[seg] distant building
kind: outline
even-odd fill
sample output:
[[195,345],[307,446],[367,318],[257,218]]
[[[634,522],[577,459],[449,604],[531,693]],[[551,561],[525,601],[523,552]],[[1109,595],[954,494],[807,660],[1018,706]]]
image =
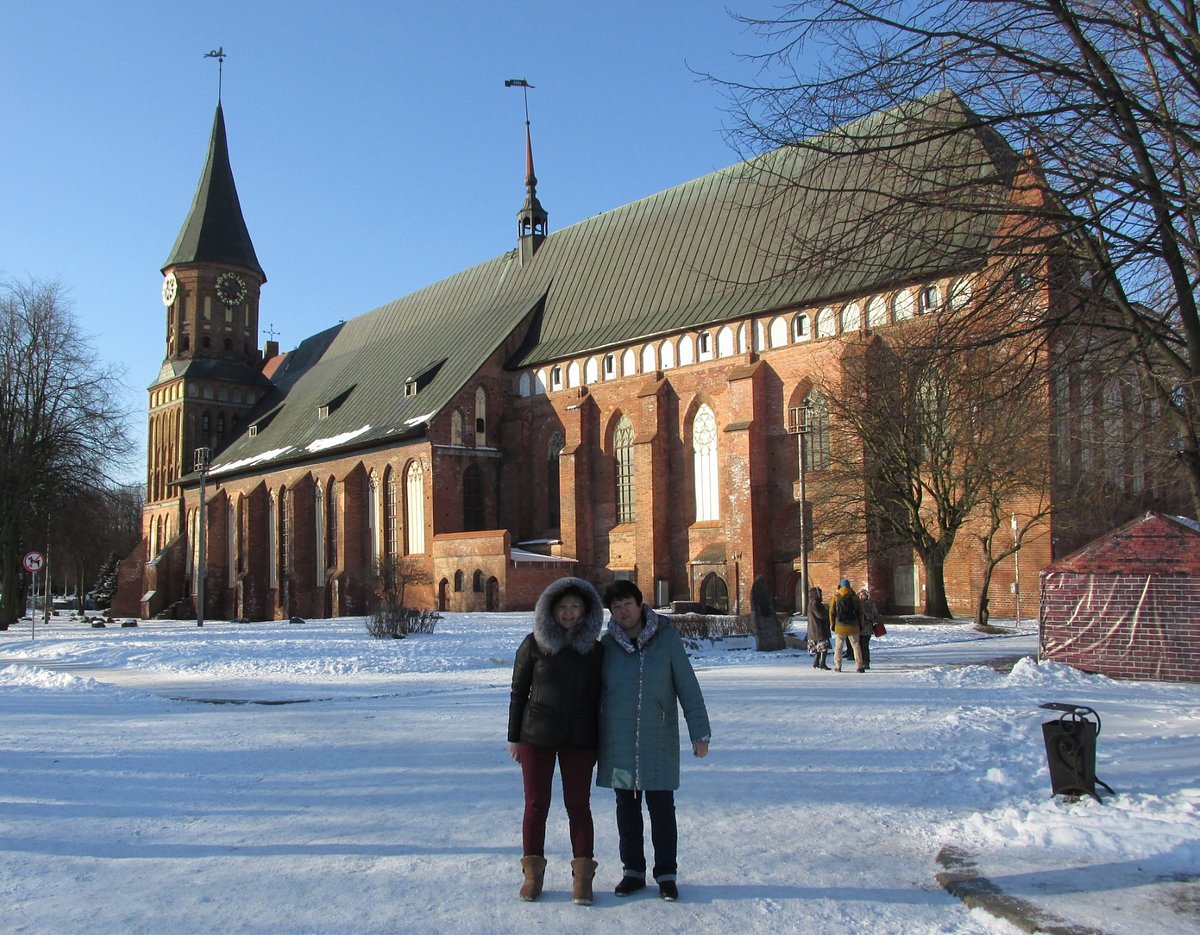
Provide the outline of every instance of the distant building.
[[[216,452],[208,478],[206,616],[261,618],[361,614],[370,610],[381,567],[404,578],[408,603],[454,610],[528,609],[548,580],[570,572],[596,581],[633,578],[651,602],[687,600],[730,612],[747,608],[750,583],[761,573],[782,610],[796,606],[801,592],[797,437],[788,433],[788,414],[807,403],[814,414],[808,469],[819,473],[836,447],[813,378],[836,370],[846,349],[920,315],[949,314],[982,272],[974,243],[991,236],[996,217],[931,210],[924,238],[946,225],[938,251],[882,242],[832,275],[779,276],[781,244],[835,218],[854,224],[853,184],[830,196],[821,216],[797,216],[787,197],[763,198],[763,178],[790,179],[806,172],[803,157],[787,149],[722,170],[551,233],[527,147],[526,189],[511,250],[306,339],[288,353],[258,345],[260,292],[267,281],[241,214],[219,105],[204,170],[184,226],[163,267],[167,354],[151,389],[144,541],[122,565],[117,613],[191,613],[197,573],[198,491],[193,452],[204,445]],[[890,610],[909,611],[921,605],[921,565],[910,553],[864,551],[823,545],[811,555],[811,577],[829,588],[842,576],[866,583]],[[965,548],[947,575],[949,597],[961,607],[972,605],[979,572]],[[1019,559],[1026,582],[1050,559],[1055,516]],[[970,117],[958,98],[944,94],[914,105],[955,128]],[[971,131],[952,140],[975,148],[978,160],[1020,161],[993,138]],[[938,160],[939,146],[924,144],[894,156],[897,167]],[[993,614],[1013,608],[1008,566],[994,580]],[[910,114],[896,110],[875,119],[903,123]]]

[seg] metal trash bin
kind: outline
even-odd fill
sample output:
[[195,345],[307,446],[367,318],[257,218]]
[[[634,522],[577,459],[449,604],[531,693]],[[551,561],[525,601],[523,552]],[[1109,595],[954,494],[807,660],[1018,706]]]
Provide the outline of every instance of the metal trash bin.
[[1053,794],[1073,796],[1089,795],[1100,801],[1096,788],[1097,783],[1111,794],[1115,791],[1095,775],[1096,741],[1101,729],[1101,721],[1096,711],[1090,707],[1066,703],[1051,702],[1039,706],[1044,709],[1059,711],[1063,713],[1057,720],[1045,722],[1042,726],[1047,755]]

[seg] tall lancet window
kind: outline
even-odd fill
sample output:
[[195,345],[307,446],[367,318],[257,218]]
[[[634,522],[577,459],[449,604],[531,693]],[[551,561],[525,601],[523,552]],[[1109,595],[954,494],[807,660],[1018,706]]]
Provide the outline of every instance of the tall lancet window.
[[487,395],[482,387],[478,387],[475,396],[475,443],[477,447],[484,447],[488,446],[487,435]]
[[633,448],[634,430],[629,418],[623,415],[615,430],[613,443],[616,492],[616,523],[629,523],[635,521],[635,496],[633,462]]
[[385,559],[391,560],[398,554],[397,517],[397,486],[395,472],[389,466],[385,473],[383,522],[384,543],[383,554]]
[[325,563],[327,568],[335,568],[337,563],[338,525],[338,499],[336,481],[331,476],[328,481],[326,495],[327,502],[326,509]]
[[547,506],[547,524],[549,528],[555,529],[561,525],[560,462],[560,456],[565,446],[564,438],[561,432],[555,431],[552,435],[547,446],[547,472],[546,476]]
[[830,451],[830,428],[828,407],[820,392],[812,390],[805,399],[804,406],[807,411],[807,426],[808,432],[805,447],[805,472],[828,470],[831,462]]
[[315,585],[320,586],[324,583],[325,559],[324,549],[325,529],[325,504],[323,490],[319,481],[315,486],[314,505],[314,550],[315,564],[314,571],[315,575],[314,580]]
[[379,554],[379,500],[380,490],[378,478],[373,472],[369,477],[367,508],[367,529],[369,558],[372,569],[377,565]]
[[236,554],[237,548],[237,518],[235,505],[232,499],[228,502],[227,519],[227,539],[226,543],[227,555],[227,579],[230,587],[234,586],[237,574]]
[[425,552],[425,518],[424,471],[420,461],[415,461],[409,466],[406,476],[406,515],[405,526],[407,535],[406,550],[408,554],[421,554]]
[[292,533],[294,528],[293,515],[293,500],[287,488],[281,487],[279,498],[279,576],[281,581],[286,581],[292,570]]
[[266,527],[268,531],[267,542],[267,558],[268,588],[275,589],[278,585],[277,551],[278,547],[277,508],[276,499],[273,495],[267,498],[267,504]]
[[713,410],[706,404],[702,404],[697,411],[693,421],[692,432],[696,512],[696,522],[719,520],[719,502],[717,434],[717,426]]

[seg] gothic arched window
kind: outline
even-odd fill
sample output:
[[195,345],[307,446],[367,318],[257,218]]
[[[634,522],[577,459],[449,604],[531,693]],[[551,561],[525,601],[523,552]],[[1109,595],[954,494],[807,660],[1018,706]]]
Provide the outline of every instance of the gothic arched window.
[[718,437],[715,416],[708,404],[702,404],[697,410],[692,427],[692,440],[696,513],[696,522],[717,520],[719,516],[719,499],[717,441]]
[[397,487],[395,473],[389,466],[385,472],[384,489],[383,516],[383,526],[384,540],[383,555],[385,559],[393,559],[397,554],[398,537],[397,532]]
[[808,432],[805,447],[805,471],[814,471],[827,470],[830,465],[830,440],[828,407],[822,395],[818,391],[814,390],[809,393],[804,402],[807,412]]
[[418,460],[410,464],[405,478],[406,508],[405,526],[407,534],[406,549],[407,554],[421,554],[425,552],[425,521],[424,474],[422,465]]
[[559,528],[561,521],[560,490],[559,464],[561,453],[565,445],[564,439],[561,432],[555,431],[550,438],[547,447],[547,469],[546,480],[547,502],[547,525],[551,528]]
[[336,482],[332,476],[328,481],[326,495],[326,524],[325,561],[328,568],[336,568],[337,560],[338,526]]
[[368,481],[367,504],[367,521],[368,553],[371,567],[374,568],[378,560],[379,548],[378,541],[379,521],[379,484],[376,475],[372,473]]
[[313,503],[314,511],[314,541],[313,554],[315,558],[315,586],[321,586],[324,582],[325,560],[325,501],[322,486],[319,482],[315,486],[315,491]]
[[629,418],[623,415],[614,432],[613,449],[615,466],[616,504],[616,520],[618,524],[633,522],[635,518],[635,497],[633,459],[633,448],[634,430]]
[[293,527],[292,506],[292,500],[286,487],[281,487],[279,498],[279,576],[280,581],[285,581],[291,571],[291,536]]
[[480,447],[487,446],[487,397],[483,387],[478,387],[475,396],[475,444]]
[[273,590],[278,584],[278,565],[277,561],[278,549],[278,541],[277,508],[275,496],[268,496],[267,503],[266,527],[268,531],[267,542],[267,555],[268,587]]

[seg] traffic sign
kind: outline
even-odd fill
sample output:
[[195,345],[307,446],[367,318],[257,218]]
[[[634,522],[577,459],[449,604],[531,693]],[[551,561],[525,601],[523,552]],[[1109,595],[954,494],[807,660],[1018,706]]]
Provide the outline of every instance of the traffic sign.
[[23,565],[26,570],[32,573],[36,573],[44,567],[45,563],[45,557],[41,552],[34,551],[25,554],[23,561]]

